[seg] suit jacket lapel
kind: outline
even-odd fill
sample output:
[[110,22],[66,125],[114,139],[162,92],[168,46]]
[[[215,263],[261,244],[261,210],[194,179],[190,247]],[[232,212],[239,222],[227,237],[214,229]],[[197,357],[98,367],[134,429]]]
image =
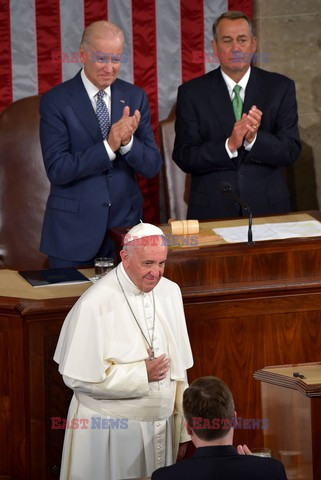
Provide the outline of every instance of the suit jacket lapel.
[[[124,107],[129,104],[128,100],[128,96],[121,87],[119,82],[116,80],[111,86],[111,109],[112,119],[111,117],[112,124],[118,121],[122,116]],[[132,112],[129,113],[132,115]]]
[[261,87],[259,81],[257,69],[255,67],[251,67],[251,72],[248,83],[246,87],[243,110],[246,114],[254,104],[261,110],[266,95],[265,90],[266,92],[266,87]]
[[73,79],[69,84],[70,103],[73,109],[77,115],[79,119],[83,124],[87,131],[92,137],[96,142],[100,140],[102,136],[98,120],[88,95],[81,79],[80,71]]
[[221,74],[220,68],[218,68],[211,73],[213,74],[209,76],[209,80],[211,83],[211,89],[212,94],[210,98],[210,103],[213,110],[215,111],[217,118],[221,125],[224,131],[227,139],[229,137],[232,131],[235,120],[236,122],[232,104],[226,84]]
[[[69,86],[70,103],[73,109],[88,132],[96,142],[101,141],[101,132],[98,120],[80,76],[80,72],[70,81]],[[111,113],[112,115],[111,122],[113,124],[122,117],[124,106],[129,104],[128,94],[124,92],[119,83],[117,80],[111,85]]]

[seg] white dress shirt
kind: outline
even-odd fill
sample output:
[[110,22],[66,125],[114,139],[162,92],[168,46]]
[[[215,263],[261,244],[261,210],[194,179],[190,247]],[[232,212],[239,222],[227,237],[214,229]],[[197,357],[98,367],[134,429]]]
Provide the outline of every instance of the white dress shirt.
[[[250,67],[240,81],[237,83],[227,75],[221,70],[222,75],[228,89],[229,94],[232,102],[235,95],[234,89],[235,85],[239,85],[241,87],[240,94],[243,103],[244,103],[246,87],[250,76],[251,71],[251,67]],[[229,137],[225,143],[225,147],[228,154],[230,158],[234,158],[238,156],[238,151],[236,150],[232,152],[228,147],[228,143]],[[256,140],[256,134],[254,140],[250,143],[245,139],[243,144],[246,150],[250,151]]]
[[[94,110],[96,113],[97,103],[97,94],[99,90],[87,77],[83,69],[81,70],[81,76],[83,83],[88,95]],[[109,117],[111,121],[111,87],[109,86],[104,90],[106,94],[103,99],[105,102],[109,113]],[[108,156],[111,161],[115,160],[116,155],[109,145],[107,139],[104,139],[103,143],[104,143]],[[122,155],[124,155],[130,151],[133,143],[133,136],[130,141],[127,145],[121,147],[119,150]]]

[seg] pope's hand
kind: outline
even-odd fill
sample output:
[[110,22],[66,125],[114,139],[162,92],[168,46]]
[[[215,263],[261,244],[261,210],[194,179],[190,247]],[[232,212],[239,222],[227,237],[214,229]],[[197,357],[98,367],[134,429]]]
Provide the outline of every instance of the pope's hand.
[[149,382],[159,381],[165,378],[168,371],[170,367],[170,359],[163,354],[156,358],[152,357],[149,349],[149,358],[145,362],[147,371],[148,381]]

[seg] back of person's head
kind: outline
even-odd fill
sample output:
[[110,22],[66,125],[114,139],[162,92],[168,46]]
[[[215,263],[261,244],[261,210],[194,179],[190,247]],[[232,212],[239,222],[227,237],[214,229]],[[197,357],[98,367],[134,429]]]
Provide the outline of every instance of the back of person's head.
[[229,10],[220,15],[214,22],[212,27],[213,37],[216,42],[218,38],[218,26],[221,20],[226,19],[231,20],[235,20],[242,19],[246,20],[248,24],[250,29],[251,35],[253,37],[255,36],[254,27],[252,22],[250,18],[244,13],[240,11],[233,10]]
[[196,380],[185,390],[183,398],[183,407],[185,419],[196,436],[205,441],[210,441],[225,437],[232,427],[234,415],[234,403],[232,393],[226,384],[218,378],[213,376],[202,377]]

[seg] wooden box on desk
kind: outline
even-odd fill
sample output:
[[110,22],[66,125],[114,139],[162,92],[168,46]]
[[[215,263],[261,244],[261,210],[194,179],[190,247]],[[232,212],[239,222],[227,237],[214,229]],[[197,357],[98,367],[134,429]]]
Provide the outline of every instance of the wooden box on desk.
[[283,461],[287,474],[288,479],[317,480],[321,479],[321,457],[320,453],[321,439],[321,363],[311,363],[307,364],[301,364],[283,365],[266,367],[254,373],[254,378],[261,381],[261,391],[262,413],[269,422],[269,428],[264,431],[264,445],[272,449],[272,456]]

